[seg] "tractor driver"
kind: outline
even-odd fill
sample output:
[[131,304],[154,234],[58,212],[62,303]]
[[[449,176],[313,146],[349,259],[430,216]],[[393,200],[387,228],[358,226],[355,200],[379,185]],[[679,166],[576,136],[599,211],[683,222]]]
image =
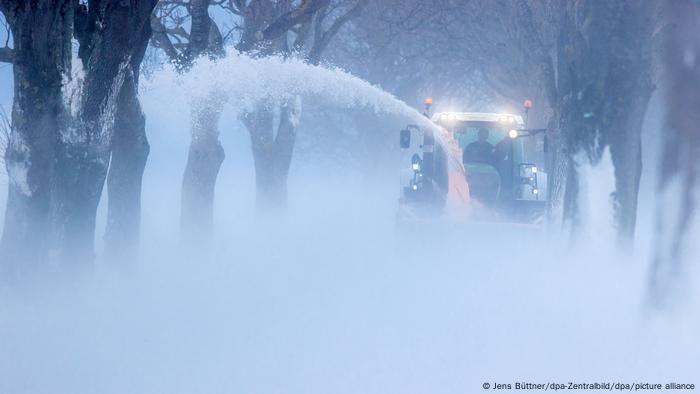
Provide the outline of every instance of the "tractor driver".
[[463,152],[463,163],[474,163],[493,164],[494,158],[494,146],[488,142],[489,134],[489,130],[486,128],[480,128],[478,132],[478,140],[468,145]]

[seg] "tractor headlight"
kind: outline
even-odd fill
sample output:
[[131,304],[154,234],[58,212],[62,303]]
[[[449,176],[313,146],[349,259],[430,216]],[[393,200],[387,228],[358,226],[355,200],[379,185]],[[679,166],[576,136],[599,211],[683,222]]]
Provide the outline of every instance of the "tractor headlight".
[[422,165],[422,160],[421,158],[418,154],[414,154],[411,159],[412,165],[412,169],[416,172],[420,173]]
[[518,135],[519,135],[517,130],[511,130],[508,132],[508,136],[512,139],[514,139],[518,137]]
[[440,117],[441,120],[445,122],[455,122],[456,120],[456,114],[454,113],[443,113]]

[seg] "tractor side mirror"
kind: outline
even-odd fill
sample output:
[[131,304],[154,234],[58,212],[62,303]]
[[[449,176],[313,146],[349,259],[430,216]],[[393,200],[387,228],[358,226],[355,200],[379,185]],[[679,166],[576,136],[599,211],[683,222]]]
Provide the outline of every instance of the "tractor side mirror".
[[400,132],[400,148],[404,149],[408,149],[410,148],[411,140],[411,133],[410,129],[402,129]]

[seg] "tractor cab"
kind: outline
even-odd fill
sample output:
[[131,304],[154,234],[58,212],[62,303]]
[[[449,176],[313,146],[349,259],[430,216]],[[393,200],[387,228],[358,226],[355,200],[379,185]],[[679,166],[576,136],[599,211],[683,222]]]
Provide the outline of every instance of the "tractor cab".
[[[521,115],[504,113],[450,112],[437,112],[431,118],[455,143],[459,149],[457,160],[461,161],[468,186],[470,200],[484,212],[490,215],[508,220],[530,222],[537,220],[544,213],[547,196],[547,174],[544,167],[546,143],[545,129],[527,129]],[[404,189],[402,202],[418,201],[407,197],[421,189],[423,185],[431,185],[430,193],[423,192],[422,196],[431,195],[434,210],[436,203],[445,200],[435,197],[433,184],[443,185],[449,177],[444,174],[444,166],[439,166],[443,160],[436,160],[445,155],[444,148],[431,143],[433,138],[429,136],[428,143],[420,146],[422,152],[415,153],[412,158],[412,166],[414,175],[421,184],[411,183],[410,187]],[[426,158],[431,164],[428,173],[414,171],[425,167]],[[403,133],[402,147],[406,147],[406,132]],[[449,190],[446,186],[438,190]]]

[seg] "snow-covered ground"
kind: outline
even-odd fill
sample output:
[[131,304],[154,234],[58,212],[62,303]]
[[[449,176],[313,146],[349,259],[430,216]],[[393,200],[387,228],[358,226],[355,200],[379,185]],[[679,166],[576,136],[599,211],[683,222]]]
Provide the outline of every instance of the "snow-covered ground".
[[[634,259],[584,247],[565,248],[537,233],[498,228],[446,229],[435,236],[402,238],[393,231],[390,193],[352,195],[341,185],[310,178],[304,188],[307,201],[296,204],[288,222],[269,228],[240,212],[237,219],[222,227],[211,259],[189,260],[180,257],[173,239],[146,245],[147,260],[136,274],[120,274],[102,266],[94,275],[69,283],[49,283],[0,296],[0,372],[0,393],[230,393],[477,393],[484,381],[513,382],[609,381],[694,382],[700,360],[698,308],[684,308],[681,313],[660,319],[648,315],[643,308],[646,259]],[[148,199],[147,210],[158,202]],[[239,192],[231,186],[230,197]]]

